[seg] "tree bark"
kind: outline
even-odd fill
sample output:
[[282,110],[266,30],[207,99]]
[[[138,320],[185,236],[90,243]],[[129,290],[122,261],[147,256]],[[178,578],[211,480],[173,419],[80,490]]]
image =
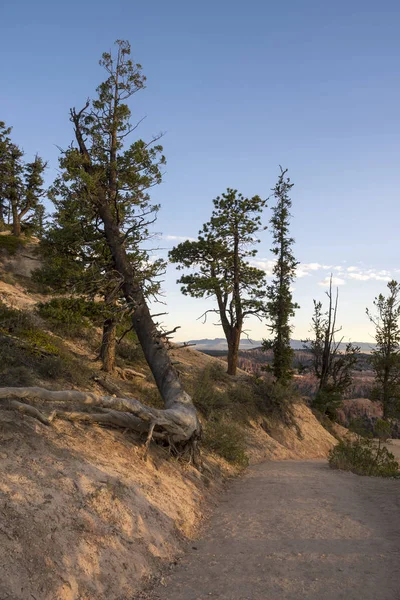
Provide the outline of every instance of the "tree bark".
[[240,338],[240,332],[237,328],[233,328],[228,343],[228,366],[227,373],[230,375],[235,376],[237,372],[237,367],[239,350]]
[[0,230],[1,232],[6,230],[6,227],[4,215],[5,211],[2,198],[1,200],[0,198]]
[[135,279],[133,269],[124,247],[121,233],[108,204],[104,202],[99,202],[99,215],[103,222],[105,234],[114,262],[115,268],[121,275],[123,279],[122,288],[126,301],[132,308],[132,324],[154,377],[157,386],[164,401],[167,414],[185,430],[186,441],[200,437],[201,428],[197,413],[190,396],[185,392],[176,372],[173,367],[166,348],[151,316],[142,289]]
[[13,197],[11,201],[12,209],[12,219],[13,235],[16,237],[20,237],[21,233],[21,224],[19,216],[17,204],[17,200]]
[[[165,405],[164,411],[158,411],[154,435],[166,435],[173,445],[179,444],[184,446],[190,443],[193,458],[196,460],[197,439],[201,437],[201,425],[191,398],[184,390],[177,373],[173,367],[165,345],[150,314],[143,291],[136,278],[124,244],[124,236],[119,226],[118,211],[113,210],[115,204],[109,196],[114,194],[114,183],[116,164],[112,159],[115,150],[114,139],[114,130],[117,126],[116,122],[112,128],[111,159],[110,164],[111,176],[107,187],[100,182],[92,197],[92,201],[103,224],[105,237],[113,260],[115,270],[121,275],[122,281],[121,288],[126,301],[131,310],[132,325],[136,333]],[[75,135],[83,161],[85,171],[96,180],[97,174],[96,167],[92,162],[85,141],[80,122],[82,115],[89,105],[89,101],[79,113],[71,109],[71,118],[75,127]],[[143,415],[154,414],[154,410],[135,402],[141,405]],[[154,419],[148,419],[148,430],[153,429]],[[139,419],[143,416],[136,414]]]
[[103,332],[100,353],[100,357],[102,361],[102,369],[106,372],[112,372],[115,366],[116,346],[116,334],[117,324],[116,320],[112,318],[105,319],[103,326]]

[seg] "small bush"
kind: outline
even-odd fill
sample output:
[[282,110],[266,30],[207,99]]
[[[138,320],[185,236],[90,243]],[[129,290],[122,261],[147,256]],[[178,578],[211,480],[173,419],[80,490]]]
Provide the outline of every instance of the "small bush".
[[18,250],[25,244],[25,239],[11,235],[0,235],[0,251],[4,250],[10,255],[15,255]]
[[230,381],[230,377],[227,373],[226,366],[225,364],[219,361],[215,361],[210,364],[205,368],[209,376],[210,380],[216,383],[226,383]]
[[141,400],[147,404],[155,408],[161,409],[165,408],[164,402],[157,388],[155,387],[141,386],[139,382]]
[[210,385],[205,384],[197,386],[196,387],[192,397],[194,403],[197,408],[205,418],[209,418],[216,412],[227,409],[229,403],[227,394],[223,392],[216,390]]
[[293,403],[299,397],[293,386],[289,385],[285,385],[263,378],[256,378],[253,384],[253,391],[256,398],[256,404],[259,411],[268,417],[274,420],[283,422],[288,426],[294,426],[295,422],[292,409]]
[[383,441],[387,441],[391,436],[391,428],[392,430],[391,424],[383,419],[377,419],[375,423],[375,433],[379,440]]
[[30,369],[25,366],[14,366],[6,368],[4,371],[0,371],[0,387],[23,387],[30,386],[34,385],[34,378]]
[[33,325],[33,321],[32,317],[29,313],[11,308],[4,303],[0,302],[0,330],[6,331],[9,333],[17,334],[21,329],[30,329]]
[[216,453],[230,463],[244,467],[248,465],[248,458],[246,454],[244,440],[243,429],[234,423],[223,420],[209,421],[205,427],[203,441],[204,446],[211,451]]
[[93,325],[101,325],[106,316],[105,313],[104,305],[80,298],[63,298],[54,298],[47,302],[38,304],[37,309],[39,315],[50,323],[53,329],[62,334],[69,337],[75,337],[81,334],[82,330],[86,330]]
[[340,436],[335,428],[335,422],[330,419],[326,414],[320,412],[316,409],[312,407],[312,412],[317,419],[326,430],[335,438],[339,441],[343,438]]
[[331,420],[335,421],[337,418],[337,411],[342,407],[343,403],[343,397],[341,393],[333,388],[328,388],[323,390],[319,390],[316,395],[312,402],[312,407],[314,408],[323,414],[326,414]]
[[48,333],[37,327],[31,314],[10,308],[0,302],[0,380],[3,386],[10,385],[34,385],[35,375],[47,379],[64,379],[78,386],[86,385],[91,375],[90,369],[80,360],[75,359],[69,352],[64,349],[59,341]]
[[125,341],[125,339],[117,344],[116,349],[117,356],[122,359],[128,363],[132,364],[145,363],[145,359],[141,345],[137,342]]
[[11,273],[5,273],[5,272],[1,274],[1,281],[9,285],[15,285],[16,281],[15,280],[15,276]]
[[60,348],[56,344],[54,339],[51,335],[40,329],[31,326],[31,327],[22,329],[18,332],[19,336],[31,344],[33,352],[35,348],[40,352],[41,351],[53,355],[58,356],[60,353]]
[[329,463],[331,468],[349,471],[361,475],[387,477],[397,477],[400,475],[399,470],[399,466],[394,456],[386,447],[376,443],[371,439],[359,437],[355,440],[346,439],[339,442],[329,453]]

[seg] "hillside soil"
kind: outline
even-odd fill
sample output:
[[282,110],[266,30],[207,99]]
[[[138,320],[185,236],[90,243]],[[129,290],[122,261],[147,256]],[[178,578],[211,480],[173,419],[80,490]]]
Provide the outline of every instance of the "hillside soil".
[[290,461],[285,462],[268,462],[252,467],[238,480],[234,481],[211,520],[205,534],[190,550],[173,572],[163,577],[159,586],[151,595],[141,597],[156,600],[203,600],[213,598],[221,600],[348,600],[397,600],[400,596],[400,580],[398,574],[400,559],[400,481],[363,477],[331,470],[325,461]]
[[[207,449],[203,450],[204,468],[202,473],[171,456],[169,449],[151,444],[148,459],[144,460],[144,440],[128,431],[70,422],[57,418],[47,427],[27,416],[7,410],[7,399],[0,407],[0,599],[12,600],[136,600],[143,584],[183,552],[186,542],[197,538],[199,528],[212,507],[224,481],[240,470]],[[37,302],[50,299],[37,293],[28,275],[36,265],[35,243],[27,242],[6,260],[0,251],[0,302],[16,310],[16,328],[3,327],[2,334],[13,354],[3,351],[0,373],[0,385],[16,385],[16,378],[33,378],[33,383],[49,389],[76,389],[134,397],[160,408],[160,398],[150,371],[142,359],[119,359],[118,367],[112,375],[106,375],[99,370],[98,347],[101,331],[92,330],[80,338],[63,337],[35,312]],[[250,463],[256,463],[263,460],[325,457],[337,441],[318,421],[306,405],[300,403],[294,406],[294,423],[289,426],[253,412],[239,424]],[[204,370],[222,363],[191,348],[174,349],[170,352],[184,384],[190,391]],[[33,337],[23,338],[20,345],[17,336],[19,314],[31,314]],[[48,414],[61,406],[37,402],[36,406]],[[234,381],[238,389],[248,381],[248,376],[241,372]],[[55,343],[58,354],[49,356],[45,354]],[[68,405],[61,410],[82,410],[81,406]],[[219,381],[215,385],[223,392],[227,384]],[[44,342],[45,355],[38,360]]]

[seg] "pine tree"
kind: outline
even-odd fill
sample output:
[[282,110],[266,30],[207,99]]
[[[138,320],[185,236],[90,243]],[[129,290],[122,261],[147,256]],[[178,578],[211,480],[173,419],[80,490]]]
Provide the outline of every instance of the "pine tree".
[[392,417],[398,417],[400,413],[400,328],[399,324],[400,312],[400,284],[393,280],[388,283],[388,293],[387,298],[381,294],[373,301],[376,314],[372,314],[367,308],[366,313],[375,327],[376,348],[371,354],[371,363],[375,373],[375,381],[374,398],[381,402],[385,419]]
[[182,284],[181,290],[183,294],[196,298],[215,298],[218,307],[205,312],[204,317],[209,313],[218,314],[228,345],[228,374],[236,375],[240,339],[245,319],[252,315],[260,317],[265,315],[266,306],[265,297],[266,280],[264,271],[252,266],[247,259],[255,257],[257,250],[250,247],[257,242],[256,235],[264,229],[261,223],[261,213],[267,202],[258,196],[246,198],[235,190],[228,188],[227,192],[214,199],[214,209],[210,220],[203,226],[196,241],[185,241],[174,248],[169,254],[170,261],[178,264],[178,269],[191,268],[194,272],[181,276],[177,283]]
[[9,201],[7,191],[8,174],[10,169],[10,163],[9,165],[10,158],[9,149],[11,142],[10,137],[11,131],[11,127],[7,127],[3,121],[0,121],[0,231],[5,231],[8,218]]
[[104,53],[100,63],[107,73],[105,81],[98,86],[96,99],[87,102],[81,110],[71,109],[70,116],[74,129],[76,143],[63,153],[60,160],[62,179],[72,195],[77,195],[85,205],[85,214],[91,213],[96,228],[104,237],[111,255],[114,271],[118,278],[118,289],[125,301],[130,313],[130,318],[167,410],[151,409],[137,400],[101,398],[101,404],[117,408],[110,414],[91,415],[91,421],[109,422],[148,433],[148,444],[153,435],[169,441],[181,450],[188,445],[194,453],[201,429],[196,410],[190,396],[186,393],[169,357],[167,349],[149,311],[143,287],[143,277],[129,255],[136,255],[149,235],[149,226],[154,222],[158,208],[151,203],[149,189],[162,181],[162,165],[166,162],[157,136],[149,141],[137,140],[129,145],[127,140],[137,127],[130,122],[131,112],[126,101],[146,85],[140,66],[132,61],[130,43],[118,39],[116,54]]
[[24,152],[10,139],[11,129],[6,127],[4,122],[0,122],[0,228],[4,228],[11,219],[13,235],[17,237],[21,236],[22,226],[27,224],[40,208],[42,199],[45,194],[43,175],[46,164],[37,154],[32,162],[24,162]]
[[293,302],[291,286],[295,278],[296,267],[298,263],[295,258],[292,249],[295,240],[289,235],[290,211],[292,204],[289,193],[293,186],[286,174],[287,170],[282,169],[277,183],[272,193],[276,199],[276,205],[273,209],[273,215],[270,221],[274,244],[271,250],[277,259],[273,271],[274,278],[271,284],[267,286],[267,310],[269,322],[268,328],[273,337],[269,340],[263,340],[263,350],[273,349],[272,371],[277,381],[284,384],[290,380],[293,354],[290,344],[291,333],[290,318],[294,316],[295,312],[298,307],[297,303]]
[[[116,332],[118,324],[127,316],[128,311],[120,289],[121,285],[120,277],[115,270],[111,253],[103,231],[97,220],[93,218],[93,210],[87,203],[84,192],[69,187],[62,177],[58,177],[50,190],[50,196],[56,209],[52,216],[51,222],[42,238],[40,246],[42,265],[33,275],[34,280],[48,287],[58,294],[66,294],[89,301],[98,300],[103,306],[103,334],[99,354],[105,371],[110,372],[114,369],[116,350]],[[138,273],[147,297],[157,295],[159,291],[159,283],[156,278],[164,268],[164,261],[158,260],[150,262],[148,252],[138,248],[128,235],[126,243],[130,249],[129,256]]]

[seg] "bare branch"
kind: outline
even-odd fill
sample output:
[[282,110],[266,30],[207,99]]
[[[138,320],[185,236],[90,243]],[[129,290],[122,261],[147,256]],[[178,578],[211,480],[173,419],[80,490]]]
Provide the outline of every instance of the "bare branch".
[[197,318],[197,320],[204,319],[203,321],[203,325],[205,322],[206,324],[207,318],[208,313],[214,313],[219,314],[219,311],[216,309],[210,309],[206,311],[201,315]]

